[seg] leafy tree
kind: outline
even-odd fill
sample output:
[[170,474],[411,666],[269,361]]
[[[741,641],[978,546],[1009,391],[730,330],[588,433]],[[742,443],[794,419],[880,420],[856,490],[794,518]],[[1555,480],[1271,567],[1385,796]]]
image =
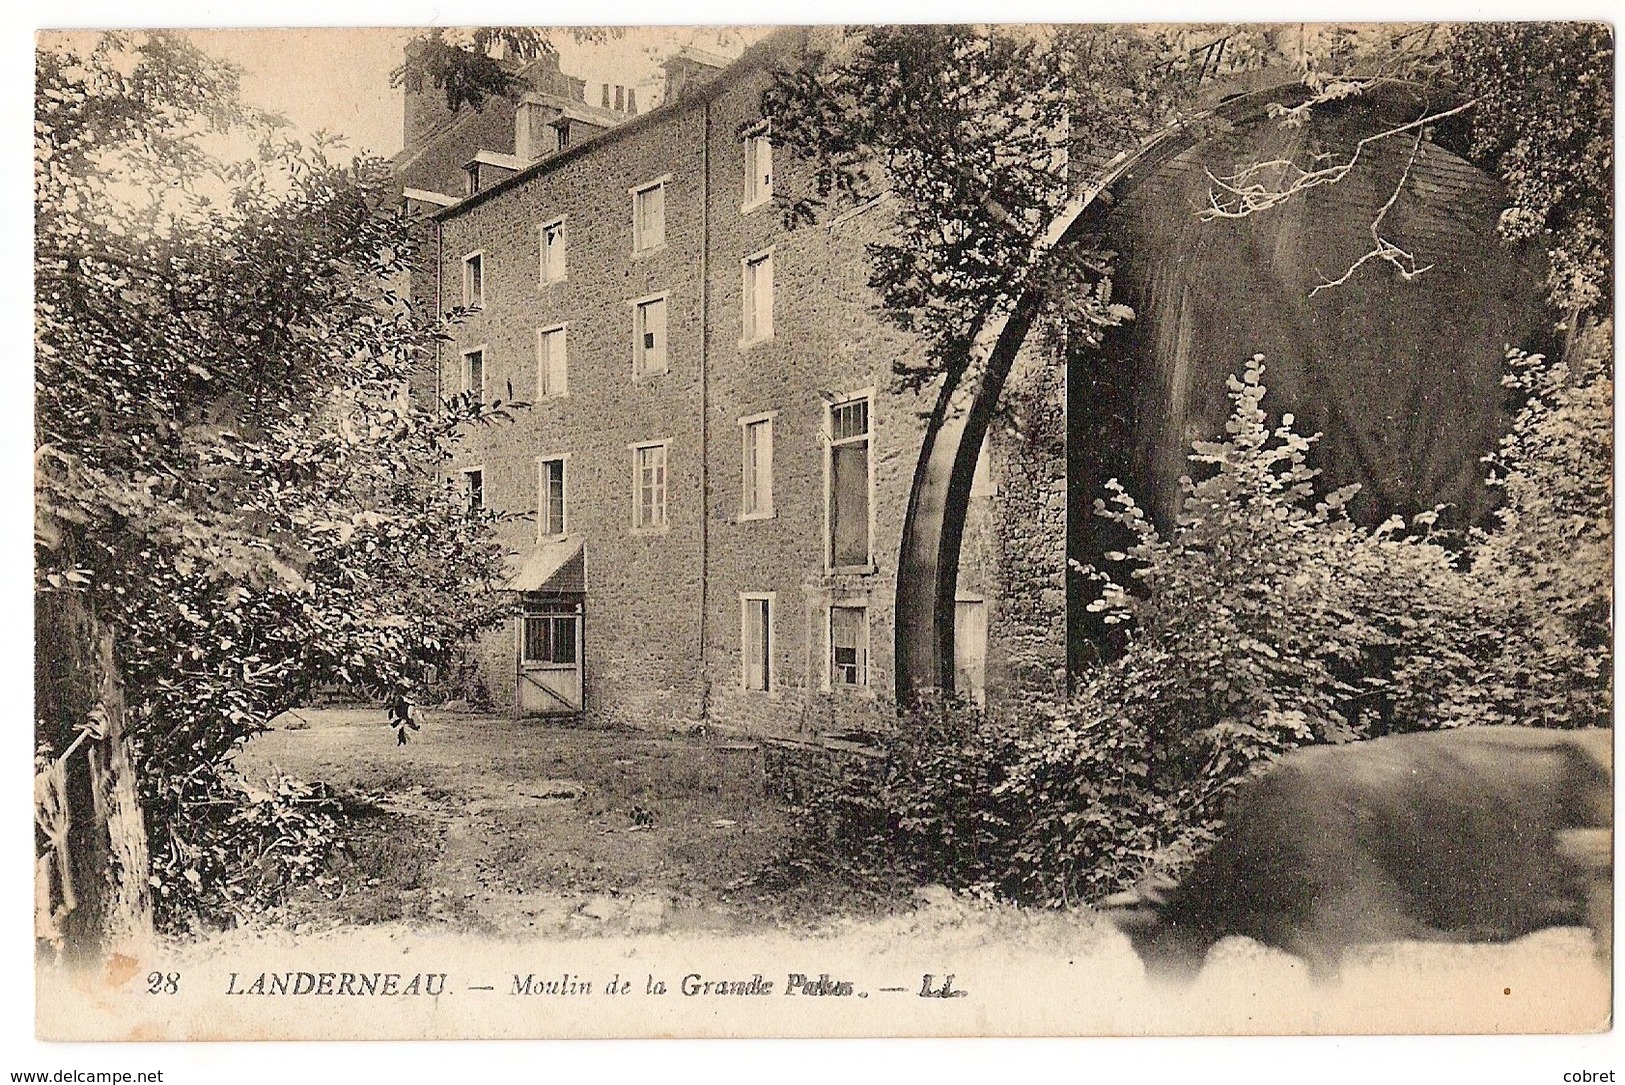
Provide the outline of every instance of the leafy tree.
[[1614,51],[1610,27],[1594,23],[1468,24],[1457,31],[1459,44],[1447,69],[1474,100],[1474,151],[1491,164],[1510,190],[1511,203],[1502,216],[1500,229],[1508,239],[1542,238],[1548,252],[1548,286],[1553,306],[1570,313],[1606,309],[1612,298]]
[[796,66],[777,71],[761,102],[762,115],[772,117],[774,137],[807,162],[807,188],[785,197],[785,215],[791,223],[886,192],[897,202],[896,236],[871,245],[871,279],[889,319],[923,336],[928,350],[920,363],[905,362],[898,375],[903,386],[920,386],[945,373],[956,382],[970,366],[970,348],[984,324],[1032,286],[1047,285],[1052,310],[1067,315],[1074,333],[1087,337],[1132,315],[1110,299],[1110,253],[1097,243],[1050,249],[1039,242],[1074,192],[1077,162],[1100,162],[1158,128],[1195,81],[1175,33],[1104,27],[1004,28],[909,26],[823,32]]
[[1560,726],[1609,726],[1612,714],[1613,458],[1613,344],[1611,321],[1583,332],[1561,361],[1511,352],[1507,382],[1526,402],[1493,458],[1491,484],[1504,492],[1496,530],[1478,538],[1469,578],[1483,607],[1492,611],[1498,637],[1480,681],[1456,692],[1464,711],[1483,721]]
[[[1312,109],[1396,82],[1408,82],[1454,103],[1376,137],[1422,139],[1451,115],[1468,118],[1474,157],[1507,184],[1510,200],[1500,224],[1508,239],[1542,238],[1549,254],[1551,300],[1561,313],[1600,309],[1611,296],[1612,152],[1612,40],[1607,26],[1581,23],[1488,23],[1285,27],[869,27],[827,32],[763,94],[762,114],[773,118],[774,136],[808,164],[809,189],[786,200],[791,220],[888,191],[899,207],[897,236],[872,247],[871,279],[890,319],[925,335],[928,357],[900,376],[910,386],[964,373],[976,332],[1028,288],[1042,286],[1050,314],[1065,317],[1068,333],[1086,340],[1132,315],[1110,297],[1111,253],[1092,238],[1059,250],[1036,244],[1070,197],[1088,187],[1117,154],[1133,151],[1149,135],[1190,115],[1193,91],[1220,60],[1226,69],[1284,68],[1304,80],[1309,99],[1296,108],[1278,110],[1282,124],[1300,124]],[[1215,212],[1245,214],[1347,174],[1348,160],[1324,157],[1300,163],[1245,163],[1215,185]],[[1419,265],[1384,245],[1371,253],[1413,274]]]
[[[36,88],[36,412],[40,842],[53,896],[41,929],[71,953],[95,953],[105,939],[139,932],[153,889],[158,922],[169,928],[244,914],[317,861],[331,828],[314,793],[292,781],[258,791],[231,770],[232,754],[269,719],[324,682],[386,689],[443,660],[457,640],[497,615],[501,556],[485,521],[436,476],[460,431],[504,416],[505,404],[415,404],[403,389],[443,336],[435,317],[413,311],[395,289],[415,262],[410,222],[392,206],[388,168],[380,161],[337,162],[323,143],[307,149],[282,138],[236,99],[236,73],[166,33],[52,37],[39,52]],[[209,141],[246,130],[260,141],[255,158],[231,163],[211,157]],[[109,819],[103,795],[122,796]]]
[[528,87],[518,75],[519,67],[538,57],[557,53],[548,34],[531,27],[484,27],[462,30],[434,28],[414,38],[408,49],[408,59],[391,73],[391,86],[403,86],[411,93],[421,92],[427,85],[444,89],[447,109],[454,112],[465,106],[481,109],[487,96],[516,97]]
[[[552,30],[529,27],[482,27],[474,28],[432,28],[414,38],[408,48],[407,60],[391,72],[391,84],[417,94],[429,86],[444,90],[447,109],[454,112],[465,106],[479,110],[489,96],[516,98],[530,87],[519,75],[522,66],[542,56],[557,55]],[[624,33],[621,28],[574,27],[566,30],[576,42],[601,42]]]

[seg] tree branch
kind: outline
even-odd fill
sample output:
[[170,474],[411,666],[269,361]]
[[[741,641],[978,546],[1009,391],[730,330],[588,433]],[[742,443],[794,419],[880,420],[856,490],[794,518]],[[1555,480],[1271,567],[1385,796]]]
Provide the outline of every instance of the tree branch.
[[[1437,112],[1365,137],[1359,140],[1348,160],[1332,166],[1305,171],[1286,158],[1251,164],[1222,178],[1205,171],[1217,191],[1209,190],[1210,205],[1198,213],[1202,221],[1242,218],[1277,205],[1308,189],[1341,181],[1357,166],[1366,149],[1379,142],[1407,132],[1415,131],[1419,141],[1426,126],[1473,108],[1478,103],[1475,99],[1450,109]],[[1279,170],[1281,177],[1272,185],[1261,179],[1270,170]],[[1298,174],[1289,181],[1290,171]]]
[[1380,231],[1383,220],[1396,203],[1410,175],[1422,143],[1422,130],[1418,128],[1406,165],[1393,190],[1369,226],[1373,242],[1373,248],[1358,258],[1336,280],[1325,280],[1310,291],[1311,298],[1323,290],[1346,283],[1361,266],[1373,259],[1380,259],[1392,265],[1405,281],[1410,281],[1432,268],[1433,264],[1418,267],[1414,256],[1382,237]]
[[[1439,111],[1360,139],[1346,162],[1306,171],[1289,159],[1281,158],[1253,163],[1222,178],[1205,171],[1215,189],[1210,189],[1208,207],[1197,213],[1204,223],[1220,219],[1241,219],[1280,204],[1309,189],[1342,181],[1359,163],[1367,148],[1387,139],[1411,131],[1415,136],[1404,168],[1390,195],[1368,226],[1374,245],[1355,260],[1335,279],[1325,279],[1310,291],[1311,298],[1321,291],[1347,283],[1360,267],[1375,259],[1392,265],[1406,282],[1414,279],[1434,267],[1433,263],[1419,266],[1415,256],[1382,236],[1381,225],[1398,200],[1412,172],[1429,125],[1475,107],[1477,98],[1447,110]],[[1280,173],[1273,185],[1262,179],[1271,170]],[[1340,91],[1336,97],[1348,96]],[[1315,156],[1317,161],[1327,156]]]

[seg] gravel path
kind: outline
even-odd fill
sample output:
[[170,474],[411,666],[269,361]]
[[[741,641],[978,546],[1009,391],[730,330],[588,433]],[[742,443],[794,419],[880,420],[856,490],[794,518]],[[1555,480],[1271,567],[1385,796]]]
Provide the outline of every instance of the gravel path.
[[280,772],[327,784],[347,796],[346,842],[322,891],[302,891],[278,920],[318,928],[400,920],[457,925],[488,934],[635,932],[669,929],[727,932],[764,923],[747,894],[742,901],[736,887],[769,857],[785,831],[784,813],[765,798],[759,750],[752,744],[689,736],[582,729],[481,715],[429,711],[408,746],[397,746],[380,709],[306,709],[282,717],[239,756],[238,767],[252,779]]

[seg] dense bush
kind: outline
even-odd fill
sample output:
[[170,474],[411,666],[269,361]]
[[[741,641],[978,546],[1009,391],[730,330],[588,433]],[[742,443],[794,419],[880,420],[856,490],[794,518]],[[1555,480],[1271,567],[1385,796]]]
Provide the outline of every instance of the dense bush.
[[[54,685],[120,689],[125,708],[119,733],[91,737],[127,753],[139,817],[145,856],[134,843],[120,874],[150,883],[160,929],[229,922],[273,904],[287,878],[311,870],[334,831],[315,796],[284,780],[256,793],[232,771],[234,754],[277,715],[323,687],[388,690],[446,662],[460,641],[506,614],[503,555],[489,514],[475,513],[442,471],[464,433],[507,418],[513,404],[463,395],[428,403],[401,393],[447,333],[438,314],[401,298],[398,287],[419,263],[416,223],[401,211],[387,162],[338,159],[323,142],[307,148],[279,137],[237,99],[237,74],[170,33],[56,36],[39,54],[36,76],[36,590],[44,604],[37,667]],[[36,715],[36,743],[48,765],[79,749],[80,709]],[[244,161],[217,161],[208,152],[212,129],[255,136],[256,154]],[[82,802],[61,821],[87,828],[112,816],[81,787]],[[109,632],[109,658],[88,663],[85,629]],[[96,747],[88,744],[71,770],[84,773]],[[58,894],[53,915],[68,916],[76,907]]]
[[1396,517],[1370,531],[1349,520],[1345,507],[1357,488],[1347,486],[1318,497],[1308,456],[1316,438],[1295,434],[1289,414],[1271,431],[1263,408],[1262,359],[1255,357],[1240,377],[1229,378],[1232,409],[1223,442],[1196,442],[1190,460],[1206,473],[1198,482],[1184,477],[1177,521],[1168,535],[1161,533],[1118,485],[1096,511],[1131,531],[1136,543],[1123,554],[1107,554],[1108,561],[1128,567],[1133,591],[1104,574],[1100,602],[1108,623],[1130,623],[1129,649],[1118,666],[1134,676],[1117,694],[1154,706],[1164,722],[1210,746],[1214,771],[1224,772],[1231,757],[1248,763],[1304,741],[1341,741],[1394,730],[1428,729],[1458,722],[1435,693],[1468,672],[1485,636],[1452,552],[1428,536],[1435,513],[1421,514],[1411,526]]
[[154,836],[152,886],[160,912],[170,930],[199,929],[247,919],[283,901],[290,887],[321,876],[332,845],[338,838],[339,803],[321,786],[281,775],[255,787],[231,770],[195,772],[189,779],[170,775],[155,782],[177,806]]
[[1017,756],[1021,727],[957,699],[922,703],[906,725],[882,738],[880,756],[798,757],[791,767],[780,766],[788,800],[802,827],[781,858],[782,873],[822,874],[832,871],[858,886],[883,891],[898,884],[942,883],[958,888],[986,888],[1002,895],[1014,895],[1015,884],[1008,884],[1009,848],[1022,806],[1004,801],[1002,787]]
[[1482,682],[1456,691],[1461,710],[1485,721],[1568,727],[1610,725],[1612,700],[1613,459],[1612,322],[1588,329],[1572,346],[1565,362],[1511,351],[1506,384],[1528,401],[1493,457],[1491,483],[1505,495],[1496,531],[1477,541],[1469,582],[1481,606],[1492,611],[1498,636]]
[[[1607,459],[1596,446],[1609,406],[1595,376],[1578,383],[1562,368],[1519,357],[1515,381],[1536,395],[1497,458],[1510,501],[1499,534],[1478,540],[1480,558],[1471,566],[1429,534],[1435,513],[1364,529],[1345,514],[1353,488],[1319,492],[1308,458],[1316,439],[1295,433],[1290,415],[1268,426],[1261,357],[1229,381],[1233,409],[1223,441],[1195,443],[1176,523],[1164,534],[1117,485],[1096,511],[1128,529],[1135,544],[1107,560],[1128,576],[1087,569],[1102,585],[1097,607],[1127,632],[1122,654],[1080,675],[1070,703],[1022,705],[1013,717],[987,716],[956,704],[922,704],[902,723],[874,765],[831,783],[805,809],[817,831],[808,842],[866,866],[1033,903],[1060,904],[1106,896],[1154,870],[1174,872],[1213,836],[1226,794],[1254,767],[1296,746],[1505,718],[1544,723],[1606,694],[1606,654],[1586,647],[1606,632],[1608,527]],[[1556,564],[1528,591],[1534,566]],[[1576,694],[1536,685],[1537,674]],[[1543,479],[1561,468],[1569,480]]]

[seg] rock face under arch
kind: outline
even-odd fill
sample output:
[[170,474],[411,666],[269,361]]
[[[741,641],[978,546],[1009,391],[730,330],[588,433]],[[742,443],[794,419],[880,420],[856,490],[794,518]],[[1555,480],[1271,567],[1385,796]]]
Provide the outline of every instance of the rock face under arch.
[[[1500,382],[1506,345],[1540,347],[1549,321],[1539,299],[1539,256],[1506,246],[1494,230],[1505,196],[1495,180],[1437,144],[1422,142],[1406,175],[1414,141],[1407,133],[1366,147],[1356,168],[1337,184],[1318,187],[1245,219],[1201,221],[1214,182],[1244,162],[1327,154],[1342,162],[1361,137],[1419,115],[1357,103],[1318,111],[1311,124],[1289,130],[1268,119],[1195,145],[1141,177],[1105,220],[1107,240],[1120,254],[1115,296],[1135,307],[1137,319],[1096,351],[1074,357],[1069,368],[1069,553],[1085,561],[1116,543],[1091,510],[1105,480],[1117,476],[1163,526],[1175,513],[1191,441],[1221,435],[1229,407],[1225,379],[1254,354],[1264,354],[1271,417],[1292,412],[1300,433],[1324,432],[1314,457],[1328,486],[1361,484],[1353,514],[1367,524],[1448,503],[1454,522],[1481,522],[1492,508],[1482,460],[1505,430],[1511,405]],[[1343,283],[1310,296],[1315,286],[1340,276],[1372,246],[1371,226],[1397,185],[1401,192],[1382,220],[1381,235],[1432,268],[1408,282],[1382,260],[1368,261]],[[1078,585],[1070,609],[1075,643],[1091,632]]]

